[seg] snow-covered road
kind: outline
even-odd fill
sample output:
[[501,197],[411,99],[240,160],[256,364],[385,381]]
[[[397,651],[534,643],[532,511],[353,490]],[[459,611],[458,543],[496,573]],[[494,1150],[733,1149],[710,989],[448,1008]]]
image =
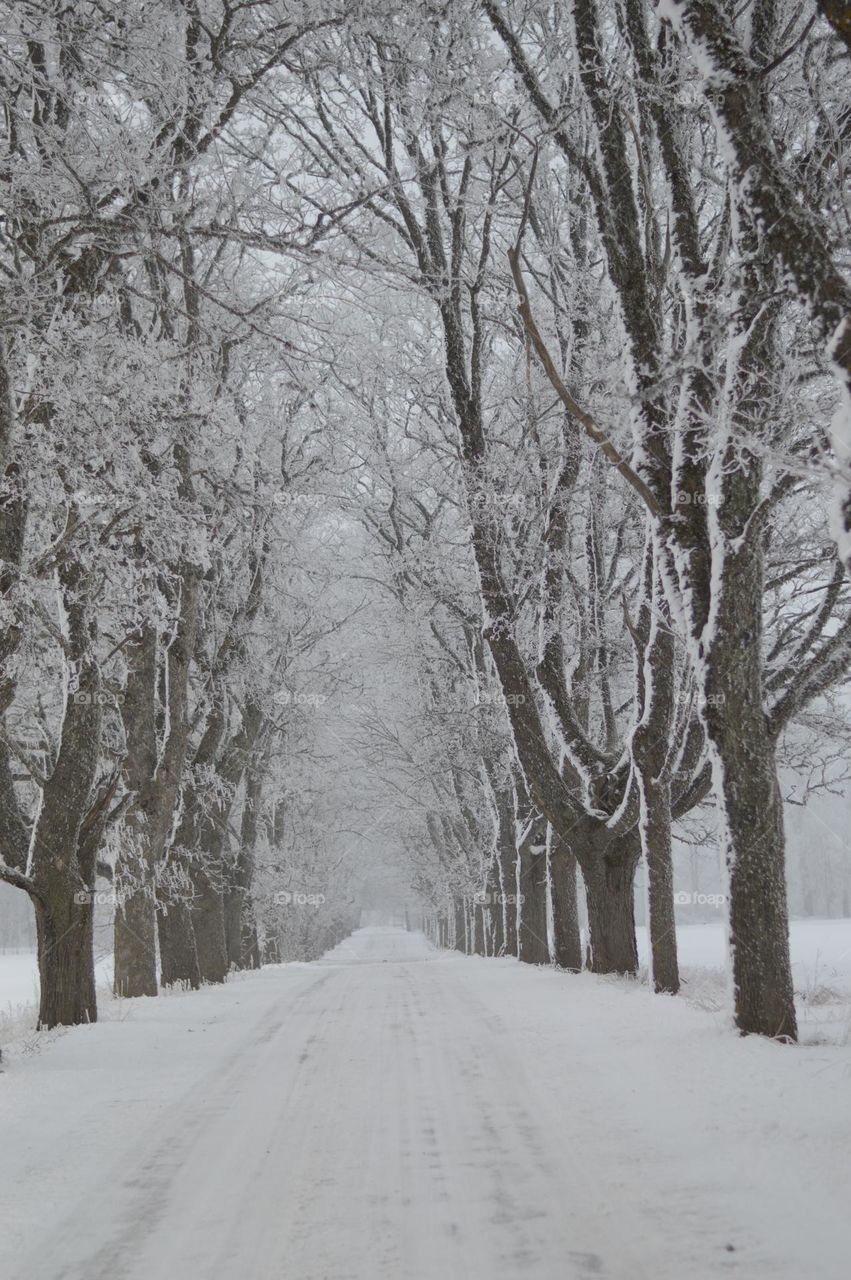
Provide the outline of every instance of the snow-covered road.
[[733,1038],[718,1018],[625,984],[434,952],[420,935],[375,928],[360,931],[318,963],[269,969],[200,993],[123,1004],[128,1016],[56,1036],[34,1056],[15,1058],[0,1081],[0,1277],[10,1280],[499,1280],[699,1280],[727,1276],[750,1280],[847,1280],[851,1255],[851,1053],[833,1046],[792,1049]]

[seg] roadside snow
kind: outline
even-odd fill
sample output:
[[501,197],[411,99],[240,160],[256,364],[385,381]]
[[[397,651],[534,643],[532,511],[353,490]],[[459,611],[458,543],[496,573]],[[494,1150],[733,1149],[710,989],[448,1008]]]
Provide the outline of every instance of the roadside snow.
[[832,1046],[789,1048],[731,1035],[725,1019],[628,983],[437,952],[419,935],[376,928],[361,930],[317,964],[273,967],[214,988],[151,1000],[110,1002],[99,1024],[40,1037],[35,1054],[14,1046],[0,1081],[0,1274],[7,1280],[229,1280],[236,1274],[255,1280],[602,1280],[708,1280],[730,1275],[745,1280],[846,1280],[851,1252],[851,1049]]
[[[803,1043],[828,1043],[851,1044],[851,919],[808,919],[791,921],[790,946],[800,1038]],[[724,961],[724,925],[720,922],[677,927],[677,939],[683,985],[681,995],[684,1000],[708,1011],[719,1012],[727,1007],[728,999]],[[648,946],[646,928],[637,930],[640,963],[645,966]]]
[[[798,1001],[802,1038],[831,1038],[843,1043],[851,1042],[851,919],[810,919],[791,922],[791,946],[793,975]],[[677,931],[679,958],[684,981],[682,998],[714,1012],[725,1008],[724,929],[721,921],[698,925],[679,925]],[[38,997],[38,975],[34,953],[0,953],[0,1047],[32,1029]],[[102,954],[96,963],[100,1013],[111,999],[112,958]],[[648,949],[646,928],[637,928],[640,964],[646,967]]]

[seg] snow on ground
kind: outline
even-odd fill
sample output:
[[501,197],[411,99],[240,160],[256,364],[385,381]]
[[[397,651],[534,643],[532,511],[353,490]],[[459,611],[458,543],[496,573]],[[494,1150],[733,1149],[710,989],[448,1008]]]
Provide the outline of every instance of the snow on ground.
[[[791,921],[790,949],[801,1040],[805,1042],[851,1043],[851,919],[808,919]],[[727,1008],[724,925],[720,921],[698,925],[681,925],[676,929],[682,981],[682,996],[687,1001],[714,1013]],[[640,963],[646,966],[648,949],[646,928],[637,929]]]
[[148,1000],[110,1002],[100,1024],[42,1036],[36,1053],[13,1047],[0,1082],[0,1274],[7,1280],[233,1280],[519,1280],[708,1280],[726,1276],[747,1280],[846,1280],[851,1252],[851,1048],[831,1045],[790,1048],[731,1035],[726,1019],[628,983],[434,951],[421,935],[374,927],[359,931],[317,964],[270,967],[217,988]]
[[[791,922],[791,955],[803,1039],[851,1042],[851,919],[810,919]],[[682,991],[683,999],[715,1013],[727,1006],[724,948],[724,930],[721,921],[697,925],[679,925],[677,930],[680,964],[684,982]],[[38,980],[36,959],[33,953],[0,953],[0,1046],[30,1031],[35,1017],[32,1007],[38,1000]],[[103,954],[97,958],[96,972],[101,1010],[111,998],[112,956]],[[646,928],[637,929],[640,962],[646,966],[647,956]]]
[[[13,951],[0,954],[0,1037],[7,1022],[12,1021],[33,1020],[33,1008],[37,1007],[39,999],[39,987],[37,961],[34,953],[27,951]],[[108,987],[112,977],[112,956],[101,956],[96,961],[95,971],[98,987]]]
[[[851,985],[851,919],[807,919],[791,921],[790,944],[796,989],[805,989],[820,972]],[[678,949],[681,962],[686,967],[724,969],[724,929],[722,921],[695,925],[678,925],[677,930]],[[641,960],[646,962],[647,948],[646,929],[637,930]]]

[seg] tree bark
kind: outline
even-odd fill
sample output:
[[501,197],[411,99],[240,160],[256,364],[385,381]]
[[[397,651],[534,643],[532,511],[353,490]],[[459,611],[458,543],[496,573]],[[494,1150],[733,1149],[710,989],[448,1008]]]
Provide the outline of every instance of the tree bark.
[[485,941],[485,912],[486,908],[483,904],[477,903],[474,898],[472,905],[470,915],[471,954],[484,956],[486,952]]
[[178,986],[194,989],[200,988],[201,978],[192,915],[187,901],[179,900],[157,901],[157,925],[161,966],[161,982],[164,987]]
[[676,994],[680,988],[674,903],[671,828],[670,782],[666,779],[658,781],[645,777],[642,782],[643,795],[642,837],[644,841],[648,891],[647,896],[651,977],[654,990],[658,993]]
[[[251,894],[254,869],[254,857],[259,827],[259,812],[262,793],[263,769],[254,767],[248,770],[242,816],[239,848],[231,875],[231,886],[225,897],[224,905],[227,952],[230,966],[236,969],[259,968],[259,950],[257,944],[257,933]],[[406,906],[406,926],[410,927]]]
[[453,948],[463,953],[466,953],[466,918],[465,905],[463,899],[457,897],[454,904],[454,921]]
[[488,880],[488,905],[490,945],[489,952],[492,956],[497,956],[503,953],[505,945],[505,893],[503,887],[501,875],[501,869],[497,853],[494,858],[489,869]]
[[650,949],[649,969],[655,992],[676,994],[680,987],[673,889],[671,778],[672,741],[675,716],[674,688],[676,661],[674,638],[659,579],[654,539],[648,529],[644,566],[644,592],[637,625],[630,628],[635,646],[638,721],[632,738],[631,751],[639,784],[641,817],[640,832],[647,879],[647,918]]
[[736,554],[729,557],[716,619],[716,636],[706,660],[704,672],[704,711],[725,827],[725,858],[729,881],[729,921],[733,969],[736,1026],[742,1031],[795,1041],[797,1032],[788,938],[783,802],[777,776],[776,747],[763,706],[760,611],[752,606],[762,595],[762,554],[758,544],[743,538]]
[[218,859],[213,863],[205,852],[203,865],[195,865],[193,881],[195,891],[191,908],[199,970],[203,982],[216,984],[225,982],[229,968],[225,930],[224,897],[221,881],[223,869]]
[[95,657],[96,626],[87,592],[89,582],[78,564],[69,556],[58,569],[66,616],[67,640],[66,660],[75,679],[65,704],[59,752],[53,771],[45,783],[31,843],[33,898],[37,903],[39,976],[41,987],[39,1029],[96,1020],[96,1007],[92,934],[95,846],[85,840],[84,824],[90,813],[100,754],[102,719],[100,670]]
[[547,869],[546,846],[546,820],[540,816],[533,818],[530,829],[521,843],[519,852],[520,870],[520,912],[518,958],[525,963],[536,964],[550,964],[550,959],[547,932],[547,918],[546,875]]
[[[184,562],[180,570],[180,594],[175,632],[165,656],[168,736],[158,752],[156,725],[157,709],[157,640],[153,626],[146,626],[128,650],[129,671],[122,710],[128,747],[125,766],[127,785],[135,798],[126,820],[126,835],[129,847],[118,862],[114,881],[118,896],[115,920],[115,993],[132,997],[157,994],[156,954],[158,877],[179,798],[189,736],[187,708],[189,673],[196,642],[198,610],[198,580],[193,568]],[[180,982],[192,983],[192,966],[179,961]],[[170,973],[174,968],[170,959],[163,959],[162,968]],[[159,932],[168,936],[168,926]]]
[[113,881],[116,894],[114,929],[114,990],[117,995],[129,997],[157,995],[155,905],[152,870],[149,852],[152,795],[151,786],[157,763],[156,707],[157,651],[155,629],[146,624],[125,648],[128,667],[122,710],[127,746],[125,773],[128,788],[137,797],[125,819],[124,845],[116,864]]
[[590,865],[583,873],[585,881],[590,933],[590,966],[593,972],[601,974],[620,974],[634,976],[638,967],[638,961],[634,913],[634,876],[639,852],[636,838],[625,841],[627,848],[618,856],[613,852]]
[[116,902],[114,926],[114,975],[113,988],[116,995],[124,997],[154,996],[158,994],[156,966],[156,904],[152,885],[149,880],[134,890],[125,890]]
[[44,904],[36,903],[37,949],[40,984],[38,1029],[49,1029],[58,1025],[74,1025],[97,1021],[96,991],[92,953],[93,908],[92,901],[69,901],[64,884],[59,880],[56,894]]
[[553,830],[551,838],[550,861],[550,878],[553,920],[554,961],[559,967],[574,972],[582,970],[582,953],[579,923],[577,883],[577,865],[575,857]]

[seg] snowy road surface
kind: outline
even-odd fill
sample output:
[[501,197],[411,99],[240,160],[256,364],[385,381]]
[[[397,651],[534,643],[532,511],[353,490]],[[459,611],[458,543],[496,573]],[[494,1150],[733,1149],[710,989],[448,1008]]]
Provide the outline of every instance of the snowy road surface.
[[851,1270],[851,1052],[833,1045],[791,1049],[733,1037],[719,1018],[626,984],[435,952],[420,935],[379,928],[362,930],[317,964],[274,967],[198,993],[123,1003],[118,1018],[53,1036],[31,1054],[15,1053],[0,1080],[0,1277],[4,1280],[501,1280],[761,1280],[847,1280]]

